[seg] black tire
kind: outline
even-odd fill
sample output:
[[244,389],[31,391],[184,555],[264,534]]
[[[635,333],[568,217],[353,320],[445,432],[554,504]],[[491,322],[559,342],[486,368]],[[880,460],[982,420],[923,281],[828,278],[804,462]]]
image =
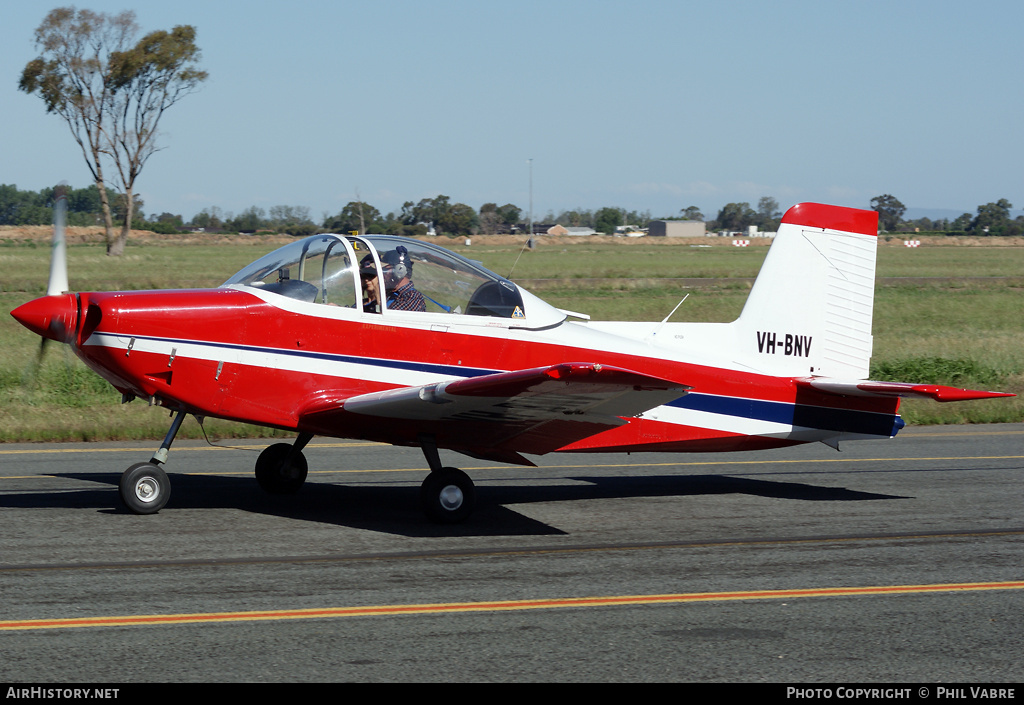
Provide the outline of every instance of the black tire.
[[120,498],[125,507],[133,513],[143,515],[156,513],[165,506],[170,496],[171,486],[168,476],[160,467],[151,462],[134,464],[122,474],[119,484],[119,492]]
[[451,524],[462,522],[472,513],[475,505],[475,486],[467,474],[455,468],[445,467],[428,475],[421,485],[420,497],[423,509],[429,519],[438,523]]
[[260,454],[255,467],[255,475],[258,483],[263,490],[271,494],[293,494],[299,491],[305,482],[308,472],[308,467],[306,459],[301,451],[294,451],[290,462],[286,465],[289,455],[293,453],[292,445],[285,443],[278,443],[268,447]]

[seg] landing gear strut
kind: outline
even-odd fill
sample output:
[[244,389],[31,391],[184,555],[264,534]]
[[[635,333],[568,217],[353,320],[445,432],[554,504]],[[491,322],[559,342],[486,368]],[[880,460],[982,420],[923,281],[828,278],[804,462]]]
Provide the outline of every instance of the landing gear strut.
[[139,463],[131,466],[122,474],[119,484],[119,496],[124,506],[133,513],[145,515],[159,512],[166,504],[170,496],[171,486],[169,478],[159,465],[165,463],[169,449],[186,415],[186,411],[179,411],[175,417],[170,428],[161,445],[148,463]]
[[450,524],[462,522],[472,513],[475,505],[475,487],[468,475],[457,468],[441,466],[438,450],[433,437],[421,436],[419,441],[431,471],[421,485],[420,494],[421,505],[428,518],[438,523]]

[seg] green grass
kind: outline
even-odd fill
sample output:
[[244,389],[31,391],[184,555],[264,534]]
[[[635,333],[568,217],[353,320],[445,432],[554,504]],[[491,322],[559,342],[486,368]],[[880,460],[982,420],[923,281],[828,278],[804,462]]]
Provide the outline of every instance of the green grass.
[[[931,277],[927,280],[878,282],[875,301],[873,378],[1000,390],[1024,395],[1024,247],[925,247],[914,249],[886,245],[879,248],[879,277]],[[750,286],[741,279],[754,278],[768,249],[764,246],[737,248],[714,241],[715,248],[694,248],[689,241],[584,239],[541,240],[535,249],[523,251],[522,244],[497,245],[480,236],[467,248],[458,240],[439,242],[503,275],[511,276],[557,307],[589,314],[596,320],[661,320],[689,293],[672,320],[729,321],[739,316]],[[160,439],[168,428],[167,410],[142,403],[120,404],[120,395],[75,358],[66,346],[51,343],[39,363],[39,339],[7,315],[0,315],[0,441]],[[278,244],[256,237],[241,237],[218,244],[183,244],[171,238],[141,244],[131,243],[123,258],[108,258],[102,245],[72,245],[68,253],[71,288],[84,291],[215,286]],[[6,312],[44,292],[49,266],[49,246],[0,242],[0,310]],[[1024,402],[1019,398],[952,404],[908,400],[900,411],[911,424],[1024,421]],[[210,419],[205,424],[209,437],[281,436],[279,432]],[[182,428],[181,437],[202,437],[204,431],[191,419]],[[707,278],[706,284],[686,289],[677,278]]]

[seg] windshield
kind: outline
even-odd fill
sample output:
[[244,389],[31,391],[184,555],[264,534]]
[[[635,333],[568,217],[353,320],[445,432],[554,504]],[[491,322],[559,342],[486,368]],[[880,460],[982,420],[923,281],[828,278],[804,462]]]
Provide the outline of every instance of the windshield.
[[349,249],[341,238],[333,235],[317,235],[285,246],[265,256],[243,269],[225,282],[224,286],[242,284],[304,301],[354,307],[356,300],[356,272]]

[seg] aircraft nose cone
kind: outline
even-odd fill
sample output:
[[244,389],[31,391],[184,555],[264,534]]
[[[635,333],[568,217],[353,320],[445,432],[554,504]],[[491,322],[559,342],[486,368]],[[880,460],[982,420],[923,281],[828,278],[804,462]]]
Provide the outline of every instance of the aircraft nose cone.
[[11,311],[11,315],[28,329],[46,338],[67,343],[74,340],[77,325],[78,311],[76,296],[72,294],[59,294],[39,298],[29,302]]

